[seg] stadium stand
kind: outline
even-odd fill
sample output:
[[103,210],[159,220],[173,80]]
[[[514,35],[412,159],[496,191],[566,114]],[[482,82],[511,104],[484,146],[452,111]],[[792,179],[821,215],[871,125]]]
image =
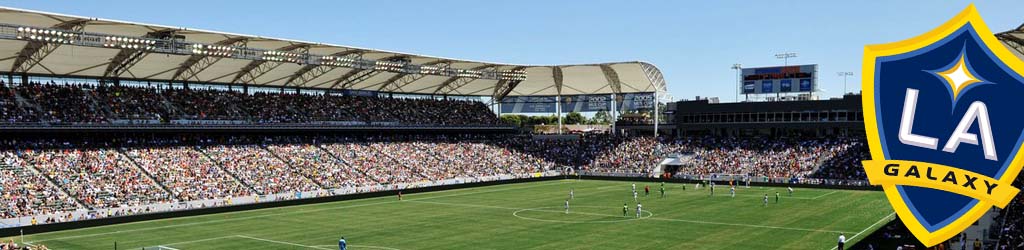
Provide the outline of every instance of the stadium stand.
[[80,207],[77,202],[55,186],[43,176],[31,169],[25,167],[24,160],[17,156],[15,152],[5,151],[0,154],[3,160],[0,170],[0,189],[5,206],[0,208],[4,218],[8,218],[41,214],[49,214],[76,209]]
[[194,136],[184,139],[134,138],[121,142],[95,141],[62,142],[55,140],[24,141],[7,145],[19,149],[4,151],[3,179],[5,199],[16,201],[3,209],[5,218],[36,214],[44,214],[78,209],[123,208],[162,202],[220,199],[258,194],[262,195],[334,189],[351,189],[374,190],[397,184],[421,183],[455,179],[470,180],[500,176],[523,176],[546,171],[560,171],[565,167],[597,173],[648,174],[666,154],[691,153],[697,159],[690,167],[682,168],[675,174],[701,176],[739,174],[754,177],[804,178],[826,174],[831,178],[863,178],[863,173],[848,171],[853,165],[864,145],[862,141],[847,138],[771,140],[751,138],[688,137],[677,139],[589,135],[573,140],[540,140],[518,135],[415,135],[315,136],[239,136],[217,137]]
[[317,190],[321,188],[308,178],[300,174],[290,166],[271,152],[265,150],[261,145],[243,144],[241,145],[218,145],[205,148],[207,155],[228,172],[252,188],[259,194],[271,194],[288,192]]
[[102,149],[61,149],[51,150],[24,150],[21,154],[25,161],[41,172],[62,189],[66,191],[86,206],[92,208],[102,208],[128,206],[135,206],[159,202],[167,202],[171,196],[141,171],[125,156],[116,150],[109,148]]
[[246,196],[252,193],[250,189],[241,184],[225,171],[221,170],[215,163],[194,148],[185,146],[176,146],[172,147],[134,148],[125,151],[127,156],[133,159],[144,170],[151,174],[158,182],[169,190],[177,200],[182,201],[213,199],[229,196]]
[[502,125],[486,105],[478,101],[415,99],[355,96],[340,96],[321,94],[269,93],[258,92],[248,94],[231,90],[136,87],[74,83],[33,83],[0,87],[0,109],[4,123],[95,124],[128,123],[148,123],[153,124],[175,120],[185,123],[200,123],[214,121],[251,124],[271,124],[288,123],[295,124],[324,123],[339,125],[355,122],[360,124],[429,125],[443,126],[454,125],[489,126]]
[[[999,239],[998,245],[1002,247],[998,249],[1024,249],[1024,198],[1017,196],[1014,200],[1009,203],[1006,208],[999,210],[1000,214],[993,220],[996,222],[994,230],[989,231],[996,234],[993,238]],[[1024,176],[1019,176],[1013,185],[1019,188],[1024,182]]]

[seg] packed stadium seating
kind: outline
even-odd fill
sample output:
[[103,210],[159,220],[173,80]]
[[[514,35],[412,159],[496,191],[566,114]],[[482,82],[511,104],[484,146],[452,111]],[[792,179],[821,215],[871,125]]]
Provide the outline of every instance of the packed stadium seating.
[[[867,149],[862,139],[844,138],[777,139],[722,137],[689,137],[678,139],[665,145],[665,150],[685,154],[690,153],[694,155],[692,167],[680,168],[680,174],[702,176],[714,174],[741,174],[753,177],[788,178],[805,177],[819,177],[841,179],[864,179],[863,173],[858,174],[851,169],[859,168],[859,159],[852,157],[864,155],[849,155]],[[832,173],[812,175],[816,172],[821,173]]]
[[[998,245],[1003,246],[999,249],[1024,249],[1024,197],[1018,195],[1015,199],[1008,204],[1004,209],[1000,210],[1000,214],[996,217],[994,221],[999,223],[993,232],[998,232],[995,238],[999,239]],[[1024,184],[1024,176],[1018,176],[1017,180],[1014,182],[1013,186],[1020,187]]]
[[3,218],[7,218],[40,214],[49,214],[62,211],[73,210],[79,208],[77,203],[43,176],[30,169],[26,168],[25,162],[12,151],[0,152],[3,161],[0,165],[0,190],[4,204],[0,209]]
[[519,176],[550,170],[561,171],[566,168],[601,173],[624,173],[648,175],[664,156],[672,154],[692,154],[696,161],[674,174],[701,176],[724,174],[793,178],[818,177],[841,179],[863,179],[863,172],[853,171],[866,150],[863,141],[849,138],[768,140],[755,138],[707,137],[686,137],[675,139],[590,135],[568,140],[539,140],[517,135],[377,135],[347,136],[230,136],[217,139],[200,136],[186,140],[133,138],[120,146],[111,146],[109,142],[83,142],[69,143],[52,140],[29,141],[3,145],[11,149],[2,152],[4,163],[0,169],[4,199],[11,201],[2,210],[5,218],[86,208],[126,207],[158,202],[206,200],[261,194],[271,194],[339,188],[354,188],[394,184],[506,175]]
[[391,98],[371,96],[341,96],[311,93],[273,93],[257,92],[249,94],[228,90],[114,86],[110,85],[35,83],[11,85],[0,83],[0,123],[97,124],[126,123],[146,123],[153,124],[173,121],[190,124],[215,121],[233,124],[294,124],[323,123],[335,125],[354,124],[419,125],[444,126],[452,125],[471,126],[487,126],[500,125],[499,121],[486,105],[478,101]]
[[227,171],[252,188],[259,194],[272,194],[286,192],[317,190],[321,188],[308,178],[300,174],[293,168],[270,152],[265,150],[259,145],[218,145],[204,149],[210,157]]
[[106,149],[69,149],[47,150],[26,150],[21,153],[27,164],[32,166],[48,177],[58,186],[89,207],[98,208],[134,206],[170,200],[170,195],[141,171],[134,166],[127,157],[114,149]]
[[178,147],[171,147],[135,148],[126,150],[126,155],[134,159],[138,166],[152,175],[161,184],[165,187],[180,201],[187,201],[219,198],[225,196],[243,196],[251,194],[251,190],[236,181],[231,175],[217,167],[215,163],[198,151],[191,147],[176,146]]

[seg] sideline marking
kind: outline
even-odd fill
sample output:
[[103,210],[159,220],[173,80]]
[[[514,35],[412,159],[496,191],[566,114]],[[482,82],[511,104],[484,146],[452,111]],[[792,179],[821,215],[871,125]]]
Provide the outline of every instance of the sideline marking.
[[[895,212],[893,212],[880,219],[871,225],[870,225],[854,235],[848,238],[847,239],[847,243],[848,242],[852,239],[860,235],[869,229],[880,223],[884,221],[895,214]],[[835,246],[830,249],[834,250],[838,248],[838,246]]]

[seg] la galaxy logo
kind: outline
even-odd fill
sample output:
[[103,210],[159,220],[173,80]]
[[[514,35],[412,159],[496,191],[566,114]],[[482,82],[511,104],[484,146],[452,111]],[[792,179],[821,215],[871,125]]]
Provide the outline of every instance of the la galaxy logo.
[[916,237],[927,246],[933,246],[958,234],[976,221],[993,206],[1001,208],[1007,205],[1019,190],[1011,185],[1021,170],[1023,157],[1021,148],[1024,129],[1024,63],[1000,43],[983,22],[972,4],[951,20],[934,30],[915,38],[895,43],[869,46],[865,47],[863,94],[865,124],[872,160],[863,162],[870,184],[881,186],[898,216]]

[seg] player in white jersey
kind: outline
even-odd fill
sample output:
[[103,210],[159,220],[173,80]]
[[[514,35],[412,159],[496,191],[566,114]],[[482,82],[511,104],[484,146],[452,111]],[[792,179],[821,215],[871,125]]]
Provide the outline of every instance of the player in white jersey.
[[565,214],[568,214],[569,212],[569,200],[565,200],[564,206],[565,210]]
[[638,194],[634,189],[633,194],[634,202],[638,202]]
[[735,198],[736,195],[735,186],[731,186],[730,189],[730,194],[732,198]]
[[787,187],[789,195],[790,196],[792,196],[794,191],[792,187]]
[[632,185],[632,191],[635,192],[636,192],[636,186],[634,182]]
[[636,214],[636,218],[640,218],[642,214],[642,205],[643,204],[637,203]]
[[763,206],[766,206],[764,207],[768,206],[768,196],[766,193],[763,198]]
[[574,199],[574,188],[571,188],[569,193],[569,197],[570,199]]

